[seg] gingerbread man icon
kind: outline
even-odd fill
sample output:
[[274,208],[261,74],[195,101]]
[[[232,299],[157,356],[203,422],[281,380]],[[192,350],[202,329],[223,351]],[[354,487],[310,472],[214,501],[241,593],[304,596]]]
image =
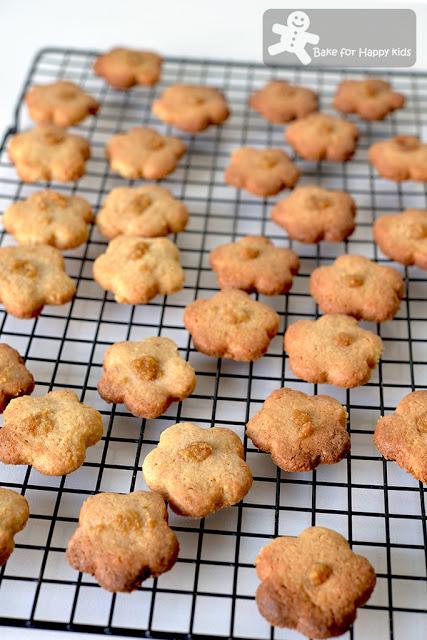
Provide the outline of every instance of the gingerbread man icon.
[[319,43],[319,35],[307,32],[310,25],[310,20],[307,14],[302,11],[295,11],[289,14],[286,25],[275,23],[272,27],[272,32],[281,35],[280,41],[268,47],[269,55],[274,56],[286,52],[295,54],[303,65],[307,65],[311,62],[311,58],[305,49],[306,44],[312,44],[314,45]]

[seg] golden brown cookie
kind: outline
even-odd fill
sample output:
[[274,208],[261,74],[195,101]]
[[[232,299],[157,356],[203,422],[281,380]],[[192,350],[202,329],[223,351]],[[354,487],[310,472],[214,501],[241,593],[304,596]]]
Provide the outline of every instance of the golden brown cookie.
[[112,170],[127,179],[138,179],[159,180],[175,170],[178,160],[186,152],[186,146],[179,138],[171,136],[164,136],[152,129],[145,127],[134,127],[123,133],[115,134],[108,142],[106,146],[106,152]]
[[19,133],[11,137],[8,149],[9,158],[16,167],[19,177],[26,182],[49,181],[68,182],[78,180],[85,172],[85,162],[90,156],[90,146],[87,140],[79,135],[68,133],[65,129],[52,125],[40,125],[32,129]]
[[258,359],[266,352],[271,340],[277,333],[280,319],[277,313],[267,305],[254,300],[245,292],[235,289],[227,289],[221,291],[208,300],[196,300],[186,307],[184,314],[184,325],[191,334],[195,348],[201,352],[214,357],[223,357],[238,361],[249,361]]
[[317,94],[309,88],[291,84],[285,81],[274,80],[269,82],[260,89],[254,92],[250,99],[250,106],[261,114],[270,122],[274,124],[284,124],[296,119],[301,118],[313,112],[317,111],[318,103]]
[[184,282],[184,273],[179,261],[179,251],[175,244],[166,238],[143,238],[132,236],[118,236],[109,243],[107,250],[96,259],[93,266],[93,277],[103,289],[113,292],[117,302],[125,304],[142,304],[146,303],[158,294],[167,295],[181,290]]
[[171,403],[182,400],[189,396],[194,390],[196,383],[195,373],[191,365],[180,357],[176,344],[168,338],[162,337],[150,337],[138,342],[127,341],[114,344],[106,351],[103,362],[104,372],[98,384],[98,392],[103,399],[110,403],[124,403],[132,414],[144,418],[154,418],[164,413]]
[[96,219],[97,224],[102,234],[111,239],[120,234],[147,237],[157,237],[179,232],[185,228],[188,221],[188,210],[184,203],[173,197],[168,189],[155,185],[147,185],[135,187],[117,187],[109,193]]
[[264,402],[262,409],[251,418],[247,425],[247,435],[258,449],[270,453],[273,460],[281,469],[291,472],[303,472],[312,470],[320,464],[331,464],[339,462],[350,450],[350,437],[346,429],[347,419],[347,412],[336,399],[326,395],[309,396],[302,392],[286,388],[282,388],[271,393]]
[[196,518],[201,518],[220,509],[239,503],[248,492],[252,484],[252,474],[244,459],[244,449],[240,438],[230,429],[217,427],[209,428],[202,428],[191,423],[178,423],[162,432],[158,446],[147,455],[143,464],[143,472],[146,483],[154,491],[161,494],[169,503],[172,509],[179,514]]
[[284,536],[276,539],[261,550],[256,559],[256,570],[261,581],[256,594],[256,600],[260,613],[274,626],[291,628],[311,638],[328,638],[340,635],[347,631],[356,618],[357,608],[366,604],[375,586],[376,578],[374,569],[366,558],[353,552],[345,538],[335,531],[321,527],[311,527],[306,529],[297,537]]
[[62,250],[74,248],[86,242],[89,236],[89,228],[88,223],[92,221],[92,207],[84,198],[75,195],[69,196],[61,194],[53,190],[46,189],[33,194],[26,200],[15,202],[6,209],[3,216],[3,225],[6,231],[12,234],[20,244],[47,244]]
[[264,197],[274,195],[286,188],[292,188],[299,179],[300,173],[298,169],[282,149],[261,149],[249,147],[243,147],[232,151],[230,163],[225,172],[225,182],[233,187],[245,189],[255,195]]
[[416,136],[400,135],[387,140],[380,141],[375,143],[369,148],[368,155],[369,160],[381,176],[396,182],[411,180],[421,182],[427,182],[427,144],[422,143]]
[[177,538],[168,525],[167,511],[163,500],[159,495],[144,491],[136,491],[126,495],[114,493],[101,493],[89,497],[81,507],[78,527],[69,541],[67,548],[67,558],[72,567],[78,571],[91,574],[104,589],[113,592],[131,592],[151,576],[157,576],[171,569],[177,559],[179,548]]
[[195,133],[201,132],[210,126],[222,124],[229,116],[230,112],[225,98],[221,91],[212,87],[196,85],[175,84],[165,89],[161,96],[152,103],[152,111],[159,119],[184,131]]
[[34,389],[35,383],[32,375],[25,365],[23,359],[17,351],[3,342],[0,346],[0,413],[2,413],[11,400],[19,396],[31,394]]
[[93,97],[89,95],[79,86],[72,82],[64,80],[62,80],[43,85],[35,85],[30,88],[25,97],[25,102],[28,108],[30,117],[38,123],[51,124],[66,128],[79,123],[89,115],[93,115],[97,113],[100,105]]
[[95,61],[93,68],[95,74],[103,78],[114,88],[118,90],[126,90],[136,85],[153,85],[158,82],[161,73],[162,59],[158,54],[151,51],[138,50],[119,47],[111,50],[99,56]]
[[350,122],[325,113],[313,113],[290,124],[285,131],[285,139],[303,159],[317,161],[324,160],[336,162],[343,162],[351,159],[355,152],[359,133],[356,125]]
[[310,292],[324,313],[337,313],[350,315],[356,318],[378,323],[390,320],[395,316],[399,309],[401,300],[404,294],[404,282],[402,276],[396,269],[376,263],[363,256],[351,255],[340,255],[331,266],[320,266],[312,272],[310,279]]
[[287,197],[276,204],[272,210],[272,218],[276,223],[287,231],[289,237],[304,243],[316,243],[324,240],[328,242],[341,242],[354,232],[356,208],[353,198],[345,192],[328,190],[314,185],[306,185],[297,188]]
[[381,250],[385,255],[398,262],[405,265],[414,265],[421,269],[427,270],[427,210],[415,209],[407,209],[401,213],[393,215],[384,215],[379,217],[375,222],[373,229],[374,238]]
[[392,90],[390,83],[381,79],[371,78],[361,80],[346,80],[339,83],[333,103],[335,109],[344,113],[355,113],[361,118],[367,120],[382,120],[391,112],[402,107],[405,102],[405,97],[401,94]]
[[360,328],[355,318],[340,314],[327,314],[316,320],[300,320],[290,325],[285,334],[284,341],[284,347],[289,357],[290,365],[292,370],[296,376],[308,382],[319,383],[326,383],[341,387],[350,388],[365,384],[371,378],[371,370],[376,367],[383,351],[383,344],[380,337],[367,330]]
[[299,259],[295,252],[289,249],[276,247],[268,238],[261,236],[246,236],[235,242],[219,246],[212,250],[209,257],[210,265],[217,275],[219,285],[221,289],[232,288],[241,289],[248,292],[256,291],[265,295],[274,295],[288,292],[292,285],[293,277],[299,270]]
[[74,297],[76,289],[75,283],[65,272],[65,264],[64,259],[57,249],[46,245],[40,245],[26,246],[22,245],[17,247],[0,247],[0,300],[8,313],[20,318],[31,318],[40,314],[44,305],[60,305],[70,301]]
[[15,491],[4,488],[0,488],[0,567],[4,565],[10,556],[14,549],[14,535],[24,528],[29,518],[29,508],[28,503],[25,497]]

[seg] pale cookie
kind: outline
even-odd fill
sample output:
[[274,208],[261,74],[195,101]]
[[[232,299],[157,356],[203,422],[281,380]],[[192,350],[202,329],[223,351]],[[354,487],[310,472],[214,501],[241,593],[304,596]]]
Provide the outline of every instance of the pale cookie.
[[138,342],[127,341],[114,344],[106,351],[103,362],[104,372],[98,383],[98,392],[103,399],[110,403],[124,403],[133,415],[143,418],[155,418],[165,412],[171,403],[183,400],[193,392],[196,384],[195,373],[191,365],[180,357],[176,344],[168,338],[162,337],[150,337]]
[[286,188],[292,188],[299,179],[300,173],[298,169],[282,149],[261,149],[249,147],[243,147],[232,151],[230,163],[225,172],[225,182],[233,187],[245,189],[255,195],[265,197],[274,195]]
[[177,84],[167,87],[160,97],[152,102],[152,112],[162,121],[186,132],[195,133],[201,132],[210,126],[222,124],[229,116],[230,112],[225,98],[221,91],[213,87],[194,85]]
[[125,304],[142,304],[146,303],[158,294],[166,295],[182,290],[184,282],[184,273],[179,261],[179,251],[175,244],[166,238],[144,238],[129,236],[118,236],[109,243],[107,250],[96,259],[93,266],[93,275],[95,280],[103,289],[113,292],[117,302]]
[[221,291],[208,300],[196,300],[186,307],[184,314],[184,325],[191,334],[195,348],[201,352],[214,357],[223,357],[238,361],[249,361],[258,359],[266,352],[272,339],[277,333],[280,319],[277,313],[267,305],[254,300],[245,292],[235,289],[227,289]]
[[120,234],[147,237],[157,237],[179,232],[186,227],[188,220],[188,210],[184,203],[173,197],[167,189],[156,185],[148,185],[136,187],[117,187],[109,193],[96,219],[97,224],[102,234],[111,239]]
[[346,429],[347,419],[347,412],[336,399],[325,395],[309,396],[302,392],[286,388],[282,388],[271,393],[264,402],[262,409],[251,418],[247,425],[247,435],[258,449],[270,453],[273,460],[283,471],[296,472],[304,472],[312,470],[320,464],[333,464],[341,461],[350,450],[350,437]]
[[230,288],[241,289],[248,292],[256,291],[265,295],[274,295],[288,292],[292,286],[293,276],[299,271],[299,257],[290,249],[276,247],[268,238],[260,236],[246,236],[235,242],[219,246],[212,250],[209,257],[210,265],[217,275],[219,285],[221,289]]
[[8,149],[9,158],[16,167],[19,177],[26,182],[49,181],[68,182],[78,180],[85,172],[85,162],[90,156],[90,146],[87,140],[79,135],[68,133],[65,129],[52,125],[40,125],[32,129],[16,134],[11,138]]
[[347,80],[339,83],[333,103],[335,109],[344,113],[355,113],[361,118],[367,120],[382,120],[391,112],[402,107],[405,102],[405,97],[401,94],[392,90],[390,83],[380,79],[372,78],[361,80]]
[[75,195],[69,196],[61,194],[55,191],[46,189],[35,193],[25,200],[16,202],[7,208],[3,216],[3,225],[6,231],[12,234],[20,244],[47,244],[62,250],[74,248],[86,242],[89,236],[89,227],[88,223],[92,221],[92,207],[84,198]]
[[216,427],[210,428],[202,428],[191,423],[179,423],[162,432],[158,446],[147,455],[143,464],[144,479],[150,488],[164,497],[169,503],[172,509],[179,514],[195,518],[200,518],[241,501],[248,492],[252,484],[252,475],[250,469],[244,460],[244,448],[239,437],[229,429]]
[[65,264],[64,259],[57,249],[44,244],[31,246],[5,247],[0,247],[0,300],[9,314],[21,318],[31,318],[39,315],[45,305],[61,305],[67,303],[74,297],[76,290],[75,282],[65,273]]
[[345,538],[335,531],[321,527],[311,527],[306,529],[297,537],[286,536],[277,538],[261,550],[256,559],[256,572],[261,581],[256,593],[256,600],[260,613],[274,626],[291,628],[311,638],[321,639],[338,636],[347,631],[356,618],[357,608],[362,606],[367,602],[373,591],[376,583],[376,577],[374,569],[366,558],[353,552]]
[[323,160],[341,162],[350,160],[355,152],[359,134],[357,126],[350,122],[325,113],[314,113],[298,120],[288,126],[285,132],[285,139],[300,156],[306,160],[318,161]]
[[15,547],[14,536],[25,527],[29,517],[29,508],[28,503],[25,497],[15,491],[4,488],[0,488],[0,567],[4,565],[12,553]]
[[371,376],[371,370],[376,367],[383,351],[383,344],[380,337],[367,330],[360,328],[355,318],[346,315],[336,314],[327,314],[316,320],[300,320],[289,326],[284,336],[284,348],[289,357],[290,367],[296,376],[308,382],[317,383],[326,383],[341,387],[348,388],[356,387],[367,383]]
[[154,493],[142,491],[136,491],[126,495],[114,493],[101,493],[89,497],[83,504],[80,511],[78,527],[68,543],[66,554],[69,564],[78,571],[91,574],[103,588],[111,592],[131,592],[140,586],[142,582],[151,576],[156,577],[172,568],[178,556],[179,546],[176,536],[168,524],[167,512],[163,499]]
[[93,68],[95,74],[105,79],[109,85],[118,90],[126,90],[136,85],[153,85],[157,83],[160,77],[162,64],[162,59],[158,54],[151,51],[138,50],[118,47],[111,50],[103,54],[96,59]]
[[145,127],[134,127],[123,133],[115,134],[108,142],[106,146],[106,152],[112,170],[127,179],[138,179],[159,180],[174,171],[179,160],[186,150],[186,146],[179,138],[171,136],[164,136],[152,129]]
[[272,219],[287,232],[290,238],[305,243],[316,243],[323,240],[329,242],[341,242],[354,232],[355,226],[356,207],[353,198],[345,192],[328,190],[314,185],[306,185],[297,188],[286,198],[278,202],[272,210]]
[[397,405],[395,412],[380,418],[377,423],[374,436],[376,446],[385,459],[394,461],[406,471],[410,473],[418,480],[427,484],[427,391],[423,390],[408,394]]
[[374,239],[383,253],[390,258],[404,265],[414,265],[421,269],[427,270],[427,210],[415,209],[408,209],[399,214],[391,215],[383,215],[376,220],[373,229]]
[[97,113],[100,105],[94,98],[86,93],[81,87],[70,81],[61,80],[45,85],[35,85],[30,88],[25,97],[25,102],[28,108],[30,117],[36,122],[46,124],[53,124],[62,127],[69,127],[79,123],[89,115],[93,115]]
[[261,114],[270,122],[274,124],[284,124],[296,119],[304,117],[313,112],[317,111],[318,103],[317,93],[308,88],[291,84],[285,81],[275,80],[269,82],[260,89],[254,92],[250,99],[250,106]]
[[20,464],[31,465],[42,474],[59,476],[71,473],[80,467],[85,460],[87,448],[94,445],[101,439],[103,430],[101,413],[85,404],[81,403],[74,392],[65,390],[55,390],[42,397],[34,397],[26,396],[12,400],[4,412],[3,426],[0,430],[0,460],[6,464]]
[[369,160],[381,176],[396,182],[411,180],[421,182],[427,182],[427,144],[423,143],[415,136],[403,135],[399,135],[387,140],[374,143],[369,149],[368,154]]
[[2,413],[11,400],[19,396],[31,394],[34,389],[35,383],[32,375],[25,365],[23,359],[17,351],[3,342],[0,346],[0,413]]
[[335,313],[351,315],[356,318],[378,323],[393,319],[399,309],[401,300],[404,294],[404,282],[400,273],[392,267],[384,266],[372,261],[365,257],[347,254],[339,256],[331,266],[320,266],[312,272],[310,279],[310,293],[319,305],[324,313]]

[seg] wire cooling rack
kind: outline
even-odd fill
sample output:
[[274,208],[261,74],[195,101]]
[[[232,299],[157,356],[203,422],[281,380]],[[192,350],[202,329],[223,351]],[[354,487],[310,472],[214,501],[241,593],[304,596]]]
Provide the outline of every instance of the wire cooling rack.
[[[183,135],[189,147],[177,170],[161,182],[190,207],[190,226],[176,237],[187,277],[184,291],[135,307],[119,305],[91,279],[92,261],[105,249],[106,243],[93,226],[87,245],[66,253],[67,272],[77,280],[77,296],[68,306],[46,307],[39,318],[19,321],[0,311],[1,339],[19,349],[37,380],[36,395],[54,388],[73,388],[83,400],[100,410],[104,419],[104,439],[89,451],[84,467],[64,478],[51,478],[23,466],[0,466],[0,484],[23,492],[29,500],[32,515],[26,529],[17,536],[16,550],[0,574],[0,625],[158,638],[300,638],[294,631],[270,628],[258,612],[253,598],[258,583],[253,564],[258,550],[277,535],[293,535],[314,524],[332,527],[348,538],[354,550],[368,557],[378,573],[376,590],[346,637],[407,640],[426,639],[426,524],[423,486],[393,463],[385,462],[372,444],[372,433],[379,414],[392,411],[401,397],[427,385],[426,274],[414,268],[403,269],[407,294],[394,321],[370,326],[385,342],[384,358],[365,387],[347,390],[301,382],[293,376],[282,348],[283,331],[300,317],[316,317],[319,312],[308,292],[309,273],[318,265],[329,262],[345,251],[388,262],[372,241],[371,226],[377,214],[412,207],[426,208],[426,187],[413,183],[395,184],[377,177],[367,161],[367,149],[373,141],[399,133],[423,134],[427,121],[427,74],[392,74],[393,85],[407,96],[407,106],[383,122],[360,123],[361,139],[355,159],[344,164],[297,162],[303,174],[300,184],[311,182],[352,193],[358,204],[357,229],[347,242],[304,246],[288,240],[269,217],[275,199],[261,200],[224,184],[223,171],[233,147],[244,145],[284,146],[282,127],[272,127],[247,106],[249,94],[272,76],[309,85],[320,93],[321,108],[330,112],[335,85],[346,73],[327,70],[270,69],[260,65],[189,59],[166,59],[161,83],[153,88],[136,88],[126,93],[114,92],[90,71],[96,52],[46,48],[38,54],[31,67],[22,96],[29,85],[66,77],[82,85],[102,102],[99,114],[77,128],[90,139],[93,153],[85,176],[74,185],[52,185],[64,193],[80,193],[98,209],[108,191],[126,181],[110,173],[103,146],[113,133],[145,122],[164,132],[170,130],[150,115],[152,99],[173,82],[208,83],[223,89],[232,105],[232,116],[226,124],[195,137]],[[170,521],[180,540],[180,558],[172,571],[146,583],[135,593],[113,595],[99,588],[92,577],[79,575],[67,565],[64,549],[75,526],[83,499],[97,491],[126,492],[144,487],[140,462],[155,445],[163,428],[185,419],[205,426],[226,425],[244,438],[244,425],[271,391],[284,385],[311,393],[329,393],[348,407],[352,443],[351,456],[337,465],[323,466],[310,473],[284,473],[245,439],[247,458],[254,475],[254,486],[242,503],[201,521],[171,515]],[[281,245],[295,248],[301,259],[301,270],[289,295],[263,299],[281,314],[281,327],[266,356],[251,364],[212,359],[196,352],[182,323],[183,307],[196,298],[210,296],[218,287],[207,262],[210,248],[249,233],[266,235]],[[198,384],[192,396],[155,420],[142,421],[125,412],[123,406],[107,406],[96,393],[104,350],[113,342],[126,339],[140,339],[154,334],[172,337],[196,370]],[[44,186],[20,183],[5,151],[10,135],[30,124],[20,97],[13,126],[5,135],[0,160],[0,203],[2,208]],[[2,245],[14,242],[6,235],[2,235]]]

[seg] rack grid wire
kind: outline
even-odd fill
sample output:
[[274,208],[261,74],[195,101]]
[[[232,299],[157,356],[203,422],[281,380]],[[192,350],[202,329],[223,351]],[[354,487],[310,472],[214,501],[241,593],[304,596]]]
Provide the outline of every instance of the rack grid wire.
[[[71,304],[46,308],[37,319],[17,320],[0,311],[1,339],[19,350],[37,380],[36,395],[57,388],[70,388],[104,415],[104,438],[89,451],[83,467],[65,478],[45,477],[30,467],[0,465],[0,485],[21,491],[30,500],[31,520],[17,539],[16,549],[0,574],[0,625],[142,637],[175,638],[301,638],[291,630],[271,628],[259,614],[253,599],[258,582],[253,563],[258,550],[277,535],[297,535],[304,527],[316,524],[331,527],[347,537],[354,550],[369,557],[379,576],[374,594],[345,638],[414,640],[426,637],[426,528],[424,487],[393,463],[384,461],[371,442],[378,415],[393,411],[399,399],[411,391],[427,386],[427,293],[425,272],[395,265],[403,274],[407,291],[396,319],[381,325],[367,325],[384,339],[384,358],[366,386],[349,390],[305,383],[294,377],[282,348],[283,332],[296,319],[318,317],[318,309],[308,292],[309,275],[317,265],[326,264],[344,252],[363,254],[382,263],[390,263],[372,241],[371,224],[379,213],[427,206],[426,186],[413,183],[395,184],[378,177],[367,161],[367,149],[373,141],[397,134],[427,134],[427,74],[382,72],[407,96],[407,106],[382,122],[358,122],[362,134],[354,160],[343,164],[296,162],[302,170],[301,184],[312,182],[353,194],[358,207],[356,231],[345,243],[305,245],[290,241],[269,217],[274,198],[263,200],[225,185],[223,175],[232,148],[245,145],[284,147],[282,127],[272,126],[247,107],[250,92],[276,76],[318,90],[322,109],[329,112],[336,83],[347,76],[345,71],[268,68],[262,65],[167,57],[159,85],[116,93],[90,71],[97,52],[50,48],[36,55],[16,108],[14,125],[5,133],[0,156],[0,210],[46,185],[21,183],[5,152],[10,136],[30,124],[22,100],[28,86],[64,77],[80,84],[101,102],[100,112],[76,128],[91,141],[92,153],[85,176],[71,185],[47,185],[67,194],[76,192],[88,199],[96,211],[111,188],[128,183],[110,172],[104,153],[104,144],[113,133],[144,123],[168,133],[170,129],[151,116],[150,103],[172,82],[206,83],[222,88],[230,102],[233,116],[221,127],[214,127],[196,137],[181,134],[189,148],[176,171],[162,181],[190,210],[190,226],[176,237],[186,275],[184,291],[135,307],[118,304],[91,279],[92,262],[107,245],[93,224],[87,244],[65,254],[67,270],[77,281],[77,294]],[[203,426],[224,425],[236,431],[244,440],[247,459],[254,474],[253,488],[242,503],[200,521],[171,515],[170,521],[180,541],[180,558],[172,571],[146,583],[131,595],[104,592],[90,576],[78,574],[67,565],[64,550],[77,521],[82,500],[98,491],[126,492],[145,487],[140,462],[156,444],[162,430],[178,421],[192,421]],[[289,294],[262,299],[281,314],[281,328],[266,356],[252,363],[238,363],[206,357],[195,350],[181,320],[184,306],[198,297],[208,297],[217,290],[217,281],[207,265],[210,248],[248,234],[265,234],[280,245],[294,248],[301,258],[301,269]],[[347,407],[353,449],[345,461],[304,474],[281,473],[267,455],[256,450],[244,435],[245,424],[271,391],[284,385],[310,393],[330,393]],[[105,404],[95,392],[105,349],[115,341],[142,338],[152,335],[170,336],[196,370],[198,384],[193,395],[155,420],[139,420],[119,406]],[[14,244],[10,237],[2,232],[1,245]],[[363,77],[362,72],[352,70],[352,76]]]

